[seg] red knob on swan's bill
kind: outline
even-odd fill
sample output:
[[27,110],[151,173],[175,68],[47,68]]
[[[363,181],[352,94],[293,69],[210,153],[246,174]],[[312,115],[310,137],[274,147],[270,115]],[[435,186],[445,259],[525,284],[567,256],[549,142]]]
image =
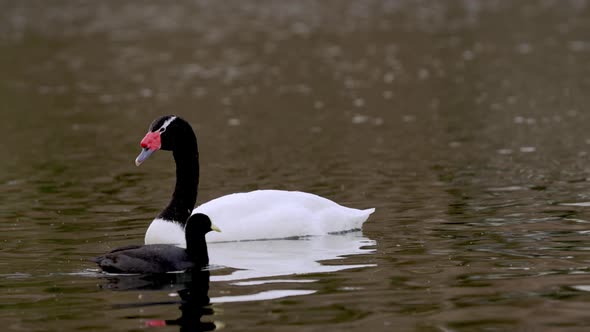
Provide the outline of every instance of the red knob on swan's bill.
[[142,163],[154,152],[161,148],[161,140],[160,131],[154,132],[148,132],[141,142],[140,145],[143,149],[136,159],[135,163],[138,167]]

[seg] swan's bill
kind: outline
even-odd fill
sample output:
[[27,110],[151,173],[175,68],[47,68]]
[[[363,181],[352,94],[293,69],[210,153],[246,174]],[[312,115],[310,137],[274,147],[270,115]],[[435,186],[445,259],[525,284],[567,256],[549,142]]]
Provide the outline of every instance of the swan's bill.
[[143,150],[135,160],[136,165],[139,166],[144,161],[154,152],[161,148],[161,131],[157,131],[153,132],[148,132],[142,140],[140,144]]
[[216,225],[212,224],[211,223],[211,228],[212,230],[217,232],[221,232],[220,227],[219,229]]
[[143,148],[141,152],[135,160],[135,162],[136,166],[140,166],[152,153],[156,151],[157,150],[152,150],[147,148]]

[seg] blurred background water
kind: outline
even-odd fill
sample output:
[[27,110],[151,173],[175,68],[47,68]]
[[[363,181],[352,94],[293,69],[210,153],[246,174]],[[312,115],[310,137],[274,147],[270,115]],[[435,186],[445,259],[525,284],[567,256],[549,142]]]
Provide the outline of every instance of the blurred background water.
[[[363,1],[19,1],[1,0],[0,5],[0,124],[2,157],[0,161],[0,321],[5,331],[132,331],[149,326],[165,330],[202,329],[297,331],[341,330],[410,331],[540,331],[587,330],[590,283],[588,160],[590,141],[588,109],[590,81],[590,3],[584,0],[488,1],[367,0]],[[167,202],[174,183],[174,163],[169,153],[160,152],[139,168],[132,164],[151,119],[163,114],[177,114],[192,122],[200,142],[202,175],[198,203],[233,192],[265,188],[309,191],[355,208],[378,208],[361,231],[332,239],[287,240],[263,244],[232,244],[211,253],[223,253],[208,275],[170,275],[164,281],[135,276],[114,278],[96,274],[88,258],[120,245],[142,242],[146,227]],[[264,256],[267,247],[294,252],[299,260]]]

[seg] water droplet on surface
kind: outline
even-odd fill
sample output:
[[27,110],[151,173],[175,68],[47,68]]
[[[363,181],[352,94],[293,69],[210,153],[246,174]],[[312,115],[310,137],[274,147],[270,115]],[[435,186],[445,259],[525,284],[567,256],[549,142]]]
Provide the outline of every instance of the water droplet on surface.
[[464,60],[467,61],[469,61],[473,59],[474,58],[474,54],[473,51],[469,50],[465,50],[462,55]]
[[113,102],[114,99],[112,95],[104,94],[106,95],[102,95],[99,97],[99,101],[102,103],[106,103],[105,104]]
[[532,49],[532,47],[530,44],[526,43],[522,43],[518,45],[517,45],[516,49],[518,53],[523,54],[527,54],[531,53]]
[[416,119],[417,118],[413,115],[404,115],[402,118],[403,122],[414,122]]
[[590,50],[590,44],[589,42],[581,41],[571,41],[569,44],[569,49],[574,52],[579,52],[586,51]]
[[302,22],[296,22],[291,26],[291,30],[294,34],[299,35],[305,35],[309,34],[311,30],[309,26],[306,24]]
[[506,100],[508,104],[512,104],[511,105],[516,103],[517,99],[517,97],[515,96],[508,96]]
[[457,148],[461,146],[462,145],[461,142],[454,141],[449,143],[449,147],[453,148]]
[[490,106],[491,109],[497,111],[502,110],[503,108],[501,104],[497,103],[492,103]]
[[38,91],[42,94],[46,94],[50,92],[51,88],[47,86],[42,86],[38,88]]
[[322,128],[318,126],[313,126],[315,127],[311,127],[310,130],[312,133],[317,134],[321,133],[323,130]]
[[148,88],[144,88],[140,91],[140,95],[145,98],[148,98],[152,96],[153,94],[152,90]]
[[389,73],[385,73],[383,77],[383,81],[388,84],[394,81],[395,77],[395,75],[391,72],[387,72]]
[[197,87],[192,90],[192,93],[194,96],[199,98],[202,97],[207,94],[207,90],[205,88],[201,87]]
[[357,114],[353,116],[352,121],[353,124],[361,124],[367,122],[369,118],[368,116],[359,114]]
[[428,79],[428,78],[430,74],[428,70],[424,68],[423,68],[418,71],[418,77],[420,80],[424,80]]

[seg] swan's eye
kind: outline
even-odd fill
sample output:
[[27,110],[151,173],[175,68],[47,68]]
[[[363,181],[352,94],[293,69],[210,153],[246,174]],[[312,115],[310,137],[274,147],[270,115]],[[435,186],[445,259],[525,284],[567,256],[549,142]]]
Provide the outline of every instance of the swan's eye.
[[163,127],[159,129],[159,132],[162,133],[166,131],[166,129],[167,128]]

